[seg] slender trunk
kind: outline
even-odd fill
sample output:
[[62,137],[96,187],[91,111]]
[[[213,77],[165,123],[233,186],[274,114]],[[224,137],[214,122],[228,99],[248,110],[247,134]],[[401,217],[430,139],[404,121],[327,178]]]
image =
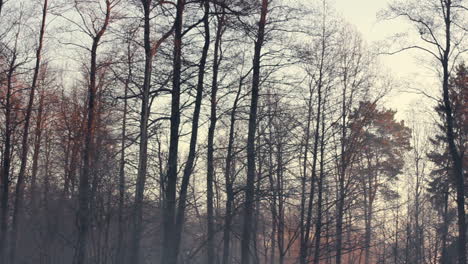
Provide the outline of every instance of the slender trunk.
[[307,264],[307,243],[309,238],[306,237],[305,228],[305,214],[306,210],[305,206],[306,200],[306,194],[307,172],[307,168],[310,136],[311,128],[312,110],[312,105],[313,95],[311,87],[309,90],[308,110],[306,132],[304,146],[304,158],[302,166],[303,173],[302,177],[301,186],[301,200],[300,223],[300,249],[299,258],[300,264]]
[[225,164],[226,164],[225,173],[226,191],[227,195],[226,202],[226,209],[224,222],[223,243],[223,264],[229,264],[230,246],[230,240],[232,217],[232,204],[234,200],[233,181],[231,177],[232,175],[233,150],[234,144],[234,137],[235,127],[236,115],[244,78],[239,79],[239,84],[235,100],[234,101],[230,116],[230,125],[228,145],[227,154]]
[[344,84],[342,97],[341,108],[341,154],[338,184],[338,195],[337,208],[336,231],[336,255],[335,260],[336,264],[341,264],[342,254],[343,220],[344,215],[345,189],[345,180],[347,165],[346,154],[347,156],[346,150],[347,151],[345,142],[347,142],[347,136],[346,119],[347,117],[346,110],[347,75],[345,71]]
[[201,109],[204,85],[205,68],[210,44],[209,25],[209,2],[205,1],[204,27],[205,31],[204,44],[199,64],[198,79],[196,91],[197,89],[194,111],[192,121],[192,128],[188,157],[185,165],[179,197],[175,230],[174,239],[176,256],[178,255],[185,217],[185,211],[187,196],[187,192],[191,174],[192,174],[196,155],[196,150],[198,134],[199,118]]
[[48,263],[52,261],[51,252],[53,238],[51,214],[49,205],[50,181],[50,168],[51,158],[50,160],[51,152],[51,146],[52,144],[50,138],[50,134],[46,132],[45,137],[45,147],[44,176],[42,201],[43,205],[43,209],[41,208],[44,212],[45,234],[44,242],[45,246],[45,253],[44,253],[46,261],[44,262]]
[[152,55],[150,32],[150,24],[151,0],[142,0],[142,3],[144,11],[144,39],[145,61],[144,77],[141,107],[140,114],[140,128],[139,159],[134,202],[132,223],[133,225],[133,232],[131,240],[130,253],[130,258],[136,264],[140,264],[140,242],[143,229],[142,224],[142,216],[144,192],[147,174],[147,160],[148,138],[149,101],[149,96],[151,81],[152,65],[153,53]]
[[10,246],[10,263],[14,264],[16,260],[16,251],[18,235],[18,229],[20,225],[24,191],[24,179],[27,165],[29,129],[37,82],[39,74],[41,60],[41,56],[45,31],[46,19],[48,3],[48,0],[44,0],[41,26],[38,43],[39,45],[36,54],[36,60],[29,98],[24,123],[22,139],[21,160],[20,168],[17,180],[12,226]]
[[87,237],[90,225],[90,203],[92,200],[89,183],[90,183],[90,178],[93,174],[92,168],[94,148],[93,140],[94,140],[96,118],[95,113],[96,104],[95,99],[97,91],[96,79],[97,69],[97,50],[100,40],[105,32],[110,20],[111,5],[110,0],[106,0],[106,11],[104,23],[93,39],[91,50],[90,73],[90,83],[88,89],[87,124],[86,122],[84,149],[83,152],[83,164],[82,173],[80,174],[79,193],[79,206],[77,215],[78,225],[78,240],[74,260],[75,264],[82,264],[86,263],[86,257]]
[[325,159],[324,155],[325,141],[324,143],[325,135],[325,116],[326,115],[322,114],[322,125],[321,129],[320,150],[320,171],[318,184],[318,190],[317,213],[317,219],[315,231],[315,241],[314,260],[313,264],[318,264],[320,259],[320,251],[322,223],[322,215],[323,191],[324,169],[324,159]]
[[124,104],[122,121],[121,140],[120,165],[119,163],[119,193],[118,216],[118,237],[117,246],[116,263],[121,264],[125,263],[125,252],[124,239],[125,225],[124,220],[125,192],[126,187],[125,170],[125,166],[126,162],[125,157],[126,142],[127,118],[128,104],[127,100],[129,85],[132,75],[131,65],[132,61],[131,56],[131,46],[129,41],[127,48],[127,52],[128,74],[124,86]]
[[284,206],[283,187],[283,146],[280,138],[278,138],[277,157],[277,176],[276,191],[278,198],[277,197],[278,203],[278,214],[277,227],[278,231],[277,234],[279,257],[279,264],[283,264],[285,260],[285,247],[284,243],[285,223]]
[[173,62],[173,83],[171,107],[170,136],[166,193],[165,194],[163,216],[163,237],[161,263],[173,264],[177,263],[177,255],[174,235],[175,231],[176,188],[177,184],[178,158],[179,130],[180,120],[180,94],[181,72],[182,29],[183,23],[183,13],[185,4],[185,0],[178,0],[176,7],[176,16],[174,24],[174,30],[175,34],[174,39]]
[[7,88],[5,110],[5,136],[3,158],[2,165],[2,183],[1,181],[2,187],[1,214],[0,232],[0,259],[3,263],[7,261],[6,250],[7,244],[6,244],[8,228],[9,200],[10,169],[11,157],[11,147],[12,125],[12,104],[11,100],[12,94],[12,88],[13,76],[15,68],[14,66],[16,61],[16,56],[14,53],[12,60],[10,64],[8,73],[7,78]]
[[307,216],[305,226],[305,250],[303,258],[305,263],[307,263],[308,254],[308,250],[307,250],[310,232],[310,229],[312,225],[312,218],[313,202],[315,194],[315,185],[317,178],[317,170],[318,152],[320,129],[321,118],[323,109],[322,108],[322,86],[324,51],[324,45],[322,51],[321,61],[319,73],[318,94],[318,100],[316,118],[316,122],[314,134],[313,156],[312,167],[312,176],[310,189],[309,200],[307,210]]
[[[370,253],[372,234],[372,228],[373,208],[373,200],[370,196],[366,205],[365,220],[365,235],[364,239],[365,257],[365,264],[370,264]],[[371,185],[371,183],[370,182],[369,185],[369,189]]]
[[[213,194],[214,170],[214,139],[217,120],[217,98],[219,62],[218,55],[221,35],[222,33],[222,20],[218,20],[218,27],[216,37],[213,71],[213,78],[211,95],[210,114],[210,122],[208,131],[207,146],[207,218],[207,259],[206,263],[211,264],[215,262],[214,228],[214,217]],[[208,7],[206,10],[208,16]],[[209,24],[207,20],[205,24]]]
[[[271,240],[271,245],[270,260],[269,264],[275,264],[276,262],[276,236],[278,232],[277,231],[277,225],[274,220],[273,224],[272,222],[273,227],[272,225]],[[272,218],[274,217],[272,211]]]
[[261,220],[261,216],[258,209],[260,208],[260,197],[256,198],[255,195],[260,193],[261,186],[263,175],[263,166],[265,161],[265,157],[260,152],[262,146],[260,140],[260,136],[256,137],[257,142],[255,146],[255,153],[259,153],[257,160],[258,164],[258,168],[256,172],[256,184],[254,192],[254,206],[253,213],[254,213],[251,230],[252,242],[253,263],[260,263],[259,256],[258,243],[260,239],[258,235],[259,233],[259,224],[264,223]]
[[394,263],[397,264],[398,262],[398,243],[399,239],[398,235],[399,221],[399,205],[396,212],[395,222],[396,220],[395,229],[395,237],[394,244],[395,242],[394,249],[394,253],[393,251],[394,257]]
[[97,44],[94,40],[92,50],[91,59],[90,82],[88,94],[88,110],[86,131],[85,138],[85,144],[83,152],[83,164],[82,173],[80,174],[79,195],[79,206],[77,215],[79,224],[78,229],[78,239],[76,251],[75,262],[77,264],[83,264],[86,262],[85,257],[86,254],[87,236],[89,230],[90,220],[89,212],[90,214],[89,205],[91,199],[90,195],[91,195],[89,182],[91,174],[91,156],[94,150],[92,145],[94,136],[95,116],[95,102],[96,88],[95,84],[96,64],[96,56]]
[[268,124],[267,126],[268,130],[268,138],[266,139],[268,148],[268,176],[271,190],[272,194],[271,209],[272,221],[273,229],[271,237],[271,258],[270,263],[273,264],[275,263],[276,239],[276,235],[278,223],[277,200],[278,195],[277,190],[273,176],[274,172],[273,163],[273,155],[274,151],[273,144],[273,135],[272,121],[274,113],[271,108],[272,103],[270,100],[270,96],[268,96],[267,106]]
[[441,259],[440,263],[443,264],[448,264],[447,247],[448,226],[448,209],[449,189],[448,182],[447,182],[445,187],[444,194],[444,202],[443,207],[444,205],[443,213],[442,234],[442,239],[441,237],[442,242],[442,246]]
[[37,180],[38,166],[40,149],[42,136],[42,129],[44,100],[45,96],[43,92],[40,95],[38,112],[36,121],[35,130],[34,149],[32,165],[31,180],[31,203],[34,213],[38,207],[37,198],[38,200],[37,193]]
[[455,142],[453,112],[449,92],[449,79],[450,75],[449,70],[449,59],[451,52],[451,27],[452,21],[451,12],[452,2],[451,0],[447,0],[445,11],[445,22],[446,44],[442,60],[443,72],[443,99],[446,122],[446,133],[450,154],[452,158],[455,174],[455,184],[457,193],[456,196],[458,219],[458,233],[459,237],[458,242],[458,263],[463,264],[467,263],[466,248],[466,233],[467,233],[465,209],[465,193],[463,165],[460,152],[458,150]]
[[262,0],[261,16],[259,22],[259,26],[257,35],[257,39],[255,43],[255,49],[253,63],[253,73],[250,110],[249,117],[247,149],[247,181],[245,193],[243,228],[241,236],[241,264],[250,264],[250,251],[253,214],[254,208],[255,166],[255,135],[257,127],[257,109],[259,93],[260,79],[260,66],[261,52],[264,40],[266,19],[269,1],[267,0]]
[[414,219],[415,243],[416,248],[415,257],[415,261],[418,263],[422,263],[422,236],[420,232],[421,228],[419,222],[420,206],[419,196],[420,190],[420,182],[419,161],[419,157],[416,157],[415,164],[416,174],[415,172],[416,180],[415,193],[414,200],[415,206]]

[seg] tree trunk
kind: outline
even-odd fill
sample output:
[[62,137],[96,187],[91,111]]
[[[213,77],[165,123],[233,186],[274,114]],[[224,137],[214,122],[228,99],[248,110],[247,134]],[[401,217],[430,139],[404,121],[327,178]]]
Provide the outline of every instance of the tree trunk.
[[35,135],[34,144],[34,151],[33,156],[31,178],[31,205],[34,213],[38,209],[37,195],[37,178],[38,168],[39,156],[41,144],[42,134],[43,116],[44,98],[45,96],[43,92],[41,92],[39,102],[39,104],[34,135]]
[[447,251],[447,246],[448,226],[448,209],[449,191],[448,180],[446,183],[444,197],[444,202],[443,207],[444,205],[443,213],[442,234],[441,242],[442,242],[441,256],[441,260],[440,263],[443,264],[449,264],[448,260]]
[[[214,264],[215,260],[214,230],[214,217],[213,194],[214,170],[214,140],[217,118],[217,100],[218,80],[219,62],[218,55],[223,23],[222,19],[218,19],[218,24],[214,54],[213,77],[210,108],[210,122],[208,131],[207,146],[207,218],[207,264]],[[208,6],[206,10],[208,16]],[[207,20],[205,24],[209,24]]]
[[134,205],[133,210],[133,232],[131,240],[130,257],[135,264],[140,264],[140,243],[142,231],[142,219],[143,201],[147,170],[148,129],[149,109],[149,95],[151,82],[152,64],[153,55],[152,53],[150,33],[150,24],[151,0],[142,0],[142,2],[144,13],[144,38],[145,60],[144,78],[140,116],[140,134],[138,171],[136,184]]
[[246,197],[244,207],[243,228],[241,238],[241,264],[250,264],[250,251],[253,215],[254,207],[254,199],[255,165],[255,136],[257,125],[257,109],[259,93],[260,79],[260,68],[261,50],[263,45],[265,34],[266,17],[268,12],[269,0],[262,0],[261,16],[259,22],[259,26],[257,35],[257,39],[255,43],[255,49],[253,63],[253,73],[251,99],[248,130],[247,149],[247,181],[245,193]]
[[[270,95],[268,95],[267,100],[267,112],[268,122],[267,126],[268,130],[268,138],[265,137],[267,147],[268,155],[268,177],[270,185],[270,189],[272,193],[272,199],[270,208],[271,212],[272,224],[271,246],[271,258],[270,263],[273,264],[275,263],[276,239],[276,233],[280,232],[277,231],[278,223],[277,200],[278,194],[278,190],[275,185],[274,176],[273,178],[274,173],[273,154],[274,154],[273,137],[273,117],[275,113],[271,108],[273,103],[270,99]],[[278,234],[278,239],[280,235]]]
[[301,183],[301,200],[300,223],[300,247],[299,258],[300,264],[307,264],[307,249],[308,237],[306,237],[305,219],[306,205],[306,193],[307,173],[308,151],[309,153],[311,126],[312,113],[313,109],[312,107],[313,97],[313,92],[310,83],[308,105],[307,124],[305,133],[304,152],[304,158],[302,166],[303,173]]
[[[284,264],[285,258],[285,247],[284,243],[285,223],[284,204],[283,189],[284,185],[283,184],[283,173],[284,169],[283,160],[283,143],[281,142],[282,138],[278,138],[277,147],[277,174],[276,191],[278,198],[277,197],[278,203],[278,214],[277,227],[278,231],[277,234],[279,257],[279,264]],[[281,128],[276,128],[277,130]]]
[[347,116],[346,105],[347,79],[346,72],[344,78],[344,83],[341,106],[341,153],[339,175],[338,174],[339,179],[338,188],[337,214],[336,225],[336,255],[335,260],[336,264],[341,264],[342,255],[343,225],[344,210],[345,196],[345,179],[348,162],[346,158],[347,150],[345,142],[347,142],[347,135],[346,120]]
[[232,219],[233,214],[232,209],[234,199],[234,195],[232,175],[233,152],[234,144],[234,137],[235,127],[236,115],[244,78],[249,75],[247,74],[239,79],[239,84],[238,89],[236,95],[230,115],[230,126],[229,135],[228,146],[225,164],[226,168],[225,168],[226,198],[226,209],[224,221],[223,240],[223,264],[229,264],[230,248],[230,239]]
[[318,94],[318,100],[316,118],[316,122],[314,136],[313,154],[312,169],[312,174],[310,190],[309,200],[307,208],[307,214],[305,226],[305,247],[304,252],[302,258],[303,263],[307,263],[308,253],[307,247],[308,242],[310,233],[310,228],[312,225],[312,219],[313,201],[315,193],[315,185],[317,178],[317,170],[318,152],[320,129],[321,118],[323,109],[322,96],[322,82],[323,74],[324,46],[323,46],[319,73]]
[[174,28],[175,34],[174,39],[173,62],[173,83],[171,109],[170,134],[167,180],[167,185],[164,202],[163,217],[163,233],[162,254],[161,263],[173,264],[177,263],[177,255],[174,235],[175,231],[176,188],[177,184],[178,158],[179,130],[180,120],[180,99],[181,65],[182,35],[183,15],[185,4],[185,0],[178,0],[176,7],[176,16],[174,24]]
[[21,216],[24,196],[24,180],[27,163],[28,150],[29,150],[28,146],[29,129],[37,82],[39,74],[41,60],[41,56],[45,31],[46,19],[47,14],[48,0],[44,0],[42,15],[42,19],[37,51],[36,52],[36,60],[32,82],[24,123],[22,139],[21,160],[20,169],[17,180],[13,216],[11,237],[10,246],[10,263],[12,264],[16,263],[16,251],[18,236],[18,229],[21,224]]
[[[314,264],[318,264],[320,260],[320,249],[321,239],[322,221],[323,193],[324,167],[324,162],[325,156],[324,158],[325,138],[325,116],[326,115],[322,114],[322,121],[320,145],[320,170],[318,184],[318,190],[317,213],[317,218],[315,232],[315,241],[314,260]],[[325,99],[324,102],[325,105]]]
[[209,21],[209,2],[205,0],[205,13],[203,18],[205,31],[204,44],[199,64],[198,79],[196,91],[197,89],[194,111],[192,121],[192,128],[188,157],[185,165],[179,197],[179,201],[177,211],[177,217],[175,221],[176,226],[175,227],[174,241],[175,245],[175,255],[178,256],[185,218],[185,211],[187,196],[187,192],[190,180],[190,177],[192,173],[196,156],[196,149],[198,136],[199,120],[203,96],[204,84],[205,68],[210,44]]
[[[372,229],[373,207],[373,199],[372,194],[371,194],[367,197],[365,207],[365,230],[364,243],[365,255],[365,259],[364,263],[367,264],[371,264],[370,253],[372,234]],[[369,180],[369,193],[371,193],[371,187],[372,183],[370,181],[372,180]]]
[[119,190],[118,213],[118,237],[117,246],[116,263],[121,264],[125,264],[125,256],[126,246],[124,246],[124,241],[125,225],[124,220],[125,192],[126,187],[125,170],[125,166],[126,162],[125,157],[126,142],[127,118],[128,104],[127,100],[129,85],[132,75],[131,65],[132,61],[131,54],[131,47],[130,42],[128,42],[127,51],[127,56],[128,72],[127,77],[125,81],[124,88],[124,104],[122,121],[121,140],[120,160],[119,169]]
[[458,219],[458,232],[459,236],[458,243],[458,263],[463,264],[467,263],[466,248],[466,233],[467,233],[465,209],[465,193],[463,163],[461,156],[455,142],[453,113],[452,108],[452,104],[450,100],[449,87],[449,79],[450,75],[449,70],[449,59],[451,52],[451,28],[452,20],[451,13],[452,1],[448,0],[446,3],[445,18],[444,16],[445,22],[446,44],[441,62],[443,67],[443,98],[446,126],[446,135],[449,147],[450,154],[452,158],[455,174],[455,184],[457,192],[456,196]]
[[0,259],[2,262],[6,262],[7,258],[6,254],[8,225],[9,205],[9,189],[10,179],[11,147],[12,125],[12,101],[11,103],[13,89],[12,85],[13,79],[13,75],[15,70],[16,54],[15,53],[9,66],[7,78],[7,88],[5,110],[5,135],[2,172],[1,178],[2,190],[1,210],[0,237]]
[[100,40],[105,32],[110,20],[111,5],[110,0],[106,0],[106,10],[104,23],[93,39],[91,51],[90,74],[90,82],[88,90],[87,122],[85,132],[85,138],[83,154],[83,164],[82,173],[80,174],[79,193],[79,206],[77,215],[78,225],[78,240],[76,249],[74,262],[77,264],[82,264],[86,263],[86,257],[87,237],[90,225],[90,203],[92,200],[89,183],[92,175],[92,164],[93,154],[95,150],[93,142],[94,140],[96,116],[95,110],[96,104],[95,99],[97,91],[96,81],[97,65],[97,50]]

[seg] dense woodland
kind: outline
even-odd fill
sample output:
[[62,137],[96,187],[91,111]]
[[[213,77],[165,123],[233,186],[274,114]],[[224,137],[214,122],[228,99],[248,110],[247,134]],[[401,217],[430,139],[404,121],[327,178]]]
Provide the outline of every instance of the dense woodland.
[[[0,264],[141,264],[146,263],[267,264],[467,264],[466,213],[468,171],[468,15],[467,0],[390,0],[377,15],[379,20],[398,20],[408,26],[376,46],[366,42],[355,27],[343,19],[330,1],[320,0],[0,0]],[[398,113],[386,103],[390,93],[405,86],[390,73],[379,58],[411,50],[433,74],[434,86],[418,89],[419,102],[411,113]]]

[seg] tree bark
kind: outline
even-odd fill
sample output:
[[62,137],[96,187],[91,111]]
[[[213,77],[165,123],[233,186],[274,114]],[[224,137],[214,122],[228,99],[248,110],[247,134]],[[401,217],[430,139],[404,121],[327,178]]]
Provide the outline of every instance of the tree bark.
[[443,67],[443,98],[446,126],[446,134],[450,153],[452,158],[455,174],[455,184],[457,192],[456,196],[458,219],[458,232],[459,236],[458,243],[458,263],[463,264],[467,263],[466,248],[466,232],[467,234],[465,207],[465,193],[463,165],[462,159],[455,142],[453,112],[449,92],[449,79],[450,75],[449,70],[449,59],[451,51],[451,27],[452,21],[451,12],[452,2],[451,0],[447,0],[445,8],[445,29],[446,45],[441,62]]
[[39,102],[38,112],[37,116],[34,135],[35,135],[34,144],[34,148],[32,168],[31,177],[31,205],[33,209],[33,213],[37,209],[38,205],[37,200],[37,178],[38,168],[39,156],[42,138],[43,113],[44,101],[45,96],[43,92],[41,92]]
[[125,157],[126,142],[127,118],[128,104],[127,99],[129,86],[132,76],[132,70],[131,65],[132,61],[131,54],[131,47],[130,42],[128,42],[127,51],[127,59],[128,71],[124,86],[124,104],[122,121],[121,138],[120,162],[119,167],[119,191],[118,214],[118,237],[117,246],[116,263],[121,264],[125,264],[125,255],[126,248],[124,245],[124,241],[125,225],[124,220],[125,192],[126,188],[125,169],[126,160]]
[[105,18],[102,26],[93,39],[91,50],[90,73],[90,83],[88,89],[87,122],[86,124],[84,148],[83,153],[83,164],[82,173],[80,174],[79,193],[79,206],[77,215],[78,221],[78,239],[77,246],[75,250],[75,256],[74,263],[78,264],[82,264],[86,263],[86,257],[87,237],[90,225],[90,203],[92,200],[89,183],[92,175],[92,155],[94,151],[94,144],[95,124],[96,120],[95,111],[96,104],[95,99],[97,91],[96,81],[97,65],[97,50],[101,39],[107,28],[110,21],[111,4],[110,0],[106,0],[106,9]]
[[179,129],[180,121],[180,100],[181,66],[182,35],[183,15],[185,4],[185,0],[178,0],[176,7],[176,16],[174,24],[174,28],[175,34],[174,39],[173,62],[173,76],[172,80],[173,84],[172,94],[170,126],[170,136],[167,181],[167,186],[164,199],[163,218],[163,237],[161,263],[173,264],[177,263],[177,255],[174,235],[175,231],[176,188],[177,182],[178,160]]
[[261,16],[258,25],[259,25],[255,47],[253,63],[253,73],[250,110],[249,117],[247,148],[247,181],[245,193],[245,197],[243,224],[243,229],[241,237],[241,264],[250,264],[250,251],[254,203],[255,162],[255,136],[257,125],[257,109],[259,93],[260,79],[260,66],[261,52],[264,41],[265,33],[266,18],[268,11],[269,0],[262,0]]
[[46,22],[48,4],[48,0],[44,0],[42,14],[42,19],[39,37],[38,46],[36,53],[36,59],[33,77],[31,87],[24,123],[22,139],[21,160],[20,168],[17,180],[12,225],[10,248],[10,263],[12,264],[16,263],[16,251],[19,228],[21,224],[21,216],[24,196],[24,179],[27,165],[28,147],[29,128],[37,83],[41,62],[41,58]]
[[310,145],[311,129],[312,112],[313,110],[312,106],[313,98],[313,92],[310,84],[309,91],[309,97],[307,107],[308,107],[307,122],[305,134],[304,151],[304,158],[302,166],[303,175],[301,181],[301,200],[300,223],[300,245],[299,260],[300,264],[307,264],[307,249],[308,237],[306,237],[306,229],[304,221],[305,221],[306,203],[307,198],[306,195],[307,171],[308,155]]
[[308,205],[307,208],[307,214],[305,226],[305,232],[304,239],[305,237],[304,248],[301,257],[302,258],[301,263],[307,263],[308,253],[308,244],[310,232],[310,228],[312,225],[312,219],[313,201],[315,194],[315,185],[317,178],[317,171],[318,151],[321,119],[323,108],[322,96],[323,76],[324,57],[325,47],[323,42],[322,45],[322,50],[317,88],[318,98],[317,106],[316,121],[314,135],[313,155],[312,168],[312,174]]
[[442,235],[441,240],[442,246],[440,263],[443,264],[447,264],[449,263],[447,257],[447,246],[448,226],[448,210],[449,190],[449,184],[447,181],[444,190],[444,202],[443,207],[444,205],[443,212]]
[[341,157],[339,162],[338,189],[337,213],[336,226],[336,255],[335,260],[336,264],[341,264],[342,254],[343,228],[343,224],[345,196],[345,181],[346,171],[348,166],[346,142],[347,142],[347,129],[346,125],[347,113],[346,97],[347,91],[347,72],[345,72],[344,77],[343,84],[344,82],[341,106]]
[[130,257],[135,264],[140,264],[140,243],[142,231],[142,213],[144,192],[147,174],[147,160],[148,138],[149,101],[149,96],[151,83],[152,63],[153,58],[150,33],[151,35],[150,26],[151,0],[141,0],[144,12],[144,39],[145,61],[144,77],[141,107],[140,114],[140,128],[139,134],[140,138],[139,149],[139,157],[137,177],[133,210],[133,218],[132,222],[133,226],[133,232],[131,240]]
[[8,221],[9,207],[9,192],[10,176],[11,154],[12,121],[12,92],[13,75],[15,70],[16,56],[16,49],[10,63],[8,72],[7,77],[7,88],[5,108],[5,136],[3,158],[2,165],[3,163],[2,169],[1,182],[2,186],[1,215],[0,222],[0,258],[3,262],[7,262],[6,250],[7,244]]
[[230,126],[227,153],[225,163],[225,180],[227,197],[226,198],[226,208],[224,220],[223,241],[223,264],[229,264],[230,248],[230,240],[232,220],[233,208],[234,195],[232,173],[233,154],[234,142],[235,125],[236,117],[237,110],[244,79],[248,74],[240,78],[239,83],[238,89],[236,95],[230,115]]
[[218,55],[223,25],[221,18],[218,22],[218,27],[216,35],[216,39],[214,55],[213,74],[210,108],[210,122],[208,131],[207,146],[207,197],[207,264],[213,264],[215,261],[214,228],[214,203],[213,199],[214,195],[213,191],[214,173],[214,139],[217,120],[217,98],[218,84],[219,60]]
[[204,2],[205,13],[203,19],[205,33],[204,44],[201,57],[199,63],[198,78],[196,91],[197,91],[196,95],[194,111],[192,120],[191,135],[188,158],[184,168],[182,181],[180,189],[178,206],[177,211],[177,216],[175,220],[175,231],[174,238],[176,257],[178,256],[185,218],[185,212],[187,196],[187,192],[190,180],[190,177],[193,172],[193,169],[196,156],[196,149],[198,136],[199,120],[203,96],[204,84],[205,69],[210,43],[209,20],[209,1]]
[[[323,200],[323,192],[324,170],[324,162],[325,156],[324,158],[325,140],[325,116],[323,113],[321,119],[322,124],[321,128],[320,145],[320,169],[318,183],[318,189],[317,212],[317,218],[315,230],[315,241],[314,260],[313,264],[318,264],[320,260],[320,250],[321,238],[323,205],[322,206]],[[325,99],[324,102],[325,105]]]

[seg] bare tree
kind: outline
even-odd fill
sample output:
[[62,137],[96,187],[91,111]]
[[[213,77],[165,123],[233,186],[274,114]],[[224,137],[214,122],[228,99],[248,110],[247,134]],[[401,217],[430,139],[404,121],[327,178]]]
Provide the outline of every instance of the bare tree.
[[20,169],[16,185],[16,189],[12,227],[10,242],[11,246],[10,251],[10,263],[16,263],[16,249],[18,236],[18,232],[21,222],[24,193],[24,180],[28,157],[29,143],[28,145],[29,129],[35,95],[41,64],[41,57],[45,32],[46,21],[48,4],[48,0],[44,0],[42,12],[42,19],[38,43],[38,47],[36,53],[36,60],[29,98],[27,106],[22,138],[21,161]]
[[139,138],[140,136],[138,163],[138,170],[133,211],[133,231],[131,241],[130,258],[136,263],[140,263],[140,245],[141,235],[143,231],[142,222],[142,214],[143,200],[147,175],[148,145],[148,130],[150,95],[151,81],[153,58],[157,53],[160,46],[172,33],[173,29],[172,28],[156,41],[151,41],[151,22],[152,0],[141,0],[144,13],[144,45],[145,55],[144,78],[142,90],[142,98],[140,116],[140,123]]
[[252,87],[251,94],[251,99],[248,130],[247,149],[247,180],[245,192],[245,200],[243,222],[243,227],[241,239],[241,264],[250,264],[250,258],[253,213],[254,209],[254,187],[256,175],[255,164],[255,135],[257,128],[257,109],[260,85],[261,55],[265,37],[265,28],[267,19],[269,0],[262,0],[260,18],[258,26],[257,38],[255,42],[253,65]]
[[466,52],[464,39],[467,29],[465,24],[467,8],[461,0],[448,0],[440,1],[428,0],[423,4],[414,2],[402,3],[397,1],[392,3],[389,7],[386,14],[386,18],[392,18],[401,17],[410,23],[416,28],[420,41],[413,44],[401,47],[399,50],[388,52],[391,54],[410,49],[416,49],[424,52],[439,64],[436,68],[441,74],[442,98],[444,106],[447,142],[453,162],[453,167],[456,173],[456,181],[458,212],[458,232],[459,236],[458,247],[458,263],[466,263],[467,259],[466,252],[466,233],[465,198],[463,164],[460,152],[455,143],[453,112],[451,101],[449,94],[449,79],[452,67],[461,53]]
[[[97,90],[96,81],[96,76],[98,68],[97,55],[97,51],[101,40],[111,21],[111,11],[117,1],[105,0],[104,17],[102,21],[96,17],[92,21],[92,28],[87,32],[88,36],[92,38],[92,45],[90,51],[90,62],[89,79],[88,96],[87,115],[84,146],[83,153],[83,167],[80,175],[79,192],[79,206],[77,214],[78,223],[78,236],[76,252],[74,263],[79,264],[86,263],[86,255],[87,237],[90,226],[90,203],[92,199],[90,187],[90,180],[92,173],[93,159],[92,155],[95,150],[93,145],[95,132],[96,113],[95,112],[96,102],[95,104]],[[81,11],[77,4],[77,10],[82,16]]]
[[174,234],[176,232],[175,227],[176,203],[176,195],[178,164],[179,127],[180,123],[181,68],[182,62],[181,58],[183,30],[183,17],[185,5],[185,0],[178,0],[176,6],[176,15],[174,23],[174,38],[173,61],[171,110],[170,139],[167,178],[167,185],[164,199],[163,218],[163,227],[162,250],[161,261],[170,264],[175,264],[177,261],[177,253]]

